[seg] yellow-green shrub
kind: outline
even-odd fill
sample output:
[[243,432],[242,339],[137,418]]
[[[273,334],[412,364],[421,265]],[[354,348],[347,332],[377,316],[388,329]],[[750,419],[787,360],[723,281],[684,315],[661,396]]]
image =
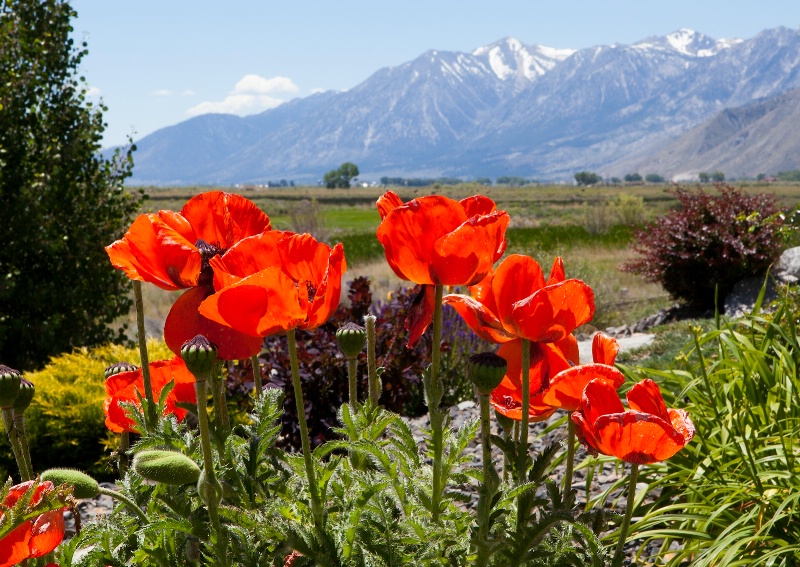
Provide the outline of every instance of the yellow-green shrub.
[[[108,345],[91,349],[78,349],[72,353],[52,358],[43,370],[24,374],[35,386],[35,396],[25,415],[34,471],[38,472],[53,467],[69,467],[83,470],[101,478],[112,478],[113,472],[108,466],[108,447],[116,442],[104,425],[103,402],[105,397],[104,382],[104,369],[119,360],[140,364],[138,348],[128,348],[117,345]],[[16,477],[18,472],[7,438],[4,434],[0,443],[0,473],[4,479],[10,473]],[[147,345],[150,361],[174,356],[162,341],[150,340]]]

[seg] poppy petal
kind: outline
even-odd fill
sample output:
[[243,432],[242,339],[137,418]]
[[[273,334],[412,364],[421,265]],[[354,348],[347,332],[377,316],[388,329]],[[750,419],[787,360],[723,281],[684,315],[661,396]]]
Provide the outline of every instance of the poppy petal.
[[593,362],[613,366],[620,348],[616,339],[598,332],[593,336],[592,347]]
[[407,348],[412,348],[417,342],[431,323],[433,318],[433,314],[435,307],[435,286],[429,285],[422,285],[420,289],[419,293],[415,296],[404,324],[404,328],[409,332],[409,338],[407,344]]
[[29,546],[31,537],[32,521],[27,521],[22,524],[13,530],[0,540],[0,567],[11,567],[20,563],[29,557],[30,550]]
[[487,215],[493,213],[496,209],[496,203],[491,199],[483,195],[475,195],[463,199],[459,201],[463,208],[467,217],[471,217],[479,215]]
[[583,390],[581,410],[585,417],[588,424],[593,427],[599,417],[606,414],[621,413],[625,411],[625,409],[614,386],[604,380],[591,380]]
[[264,213],[251,201],[239,195],[218,191],[210,191],[198,195],[189,200],[180,211],[181,215],[186,218],[194,229],[198,239],[202,239],[208,243],[226,250],[244,238],[258,234],[271,229],[269,217]]
[[673,428],[671,424],[656,415],[637,411],[620,412],[601,416],[595,421],[594,428],[600,450],[603,454],[613,455],[627,462],[642,464],[649,464],[670,458],[686,444],[683,436]]
[[551,344],[564,354],[563,355],[567,362],[569,367],[577,365],[579,362],[579,348],[577,338],[572,334],[568,334],[561,340]]
[[436,284],[444,282],[435,281],[436,275],[431,268],[431,260],[436,241],[444,235],[454,230],[467,220],[462,206],[454,200],[441,196],[427,196],[412,200],[406,204],[395,208],[384,218],[377,230],[377,237],[384,248],[387,261],[398,277],[419,284]]
[[261,271],[215,293],[203,301],[199,309],[200,314],[225,328],[234,329],[240,333],[262,337],[295,328],[305,321],[307,313],[301,306],[296,284],[276,266]]
[[154,213],[137,217],[123,238],[113,243],[105,248],[114,267],[123,271],[130,279],[152,283],[162,289],[173,290],[182,289],[196,285],[200,274],[202,260],[198,251],[193,243]]
[[504,259],[495,271],[492,282],[492,295],[494,296],[497,308],[496,314],[506,330],[519,336],[516,332],[512,313],[515,303],[525,299],[544,287],[544,277],[540,266],[532,257],[514,254]]
[[510,220],[509,214],[503,211],[481,216],[471,217],[454,230],[445,234],[435,242],[431,259],[433,272],[439,283],[446,285],[474,285],[484,279],[491,269],[496,259],[496,251],[504,247],[505,232]]
[[382,221],[388,214],[396,208],[403,205],[402,199],[393,191],[388,191],[377,200],[377,207]]
[[346,263],[342,243],[337,243],[331,251],[321,281],[316,284],[316,290],[307,315],[307,320],[299,327],[303,329],[313,329],[323,324],[331,317],[338,307],[341,296],[341,283],[343,274],[346,270]]
[[575,433],[580,443],[586,448],[587,452],[593,456],[597,456],[599,452],[598,448],[599,442],[596,438],[592,426],[587,421],[585,415],[580,411],[575,411],[570,414],[570,418],[575,426]]
[[512,327],[517,335],[538,342],[552,342],[560,340],[580,326],[591,320],[594,314],[594,295],[590,287],[580,280],[571,279],[542,289],[522,300],[515,303],[510,311],[510,316]]
[[[530,397],[529,417],[534,421],[540,421],[552,415],[556,408],[543,403],[538,395],[546,386],[549,380],[549,374],[555,369],[559,369],[568,366],[560,351],[549,345],[530,343],[529,389]],[[500,385],[492,391],[490,401],[497,411],[513,419],[521,419],[522,389],[522,374],[521,370],[522,340],[516,339],[502,345],[496,353],[507,361],[506,375]]]
[[31,532],[31,538],[29,543],[30,549],[30,558],[34,558],[41,557],[52,551],[60,544],[64,537],[65,529],[65,523],[62,510],[56,510],[44,513],[34,520]]
[[602,364],[586,364],[584,365],[574,366],[556,374],[550,381],[549,385],[542,397],[542,401],[549,405],[569,411],[575,411],[581,407],[583,391],[587,384],[594,379],[604,380],[613,386],[616,391],[624,382],[625,378],[621,372],[613,367]]
[[630,409],[651,414],[657,416],[666,421],[670,420],[668,412],[659,387],[655,382],[649,379],[645,379],[635,384],[627,394],[628,405]]
[[[204,299],[213,293],[213,288],[203,286],[191,289],[181,295],[173,305],[166,319],[164,333],[165,341],[172,352],[179,355],[182,344],[200,333],[218,347],[219,358],[226,360],[244,359],[259,353],[263,342],[260,337],[245,333],[220,323],[204,316],[198,310]],[[242,310],[246,305],[239,305]]]
[[695,434],[695,428],[686,411],[681,409],[673,409],[668,409],[669,421],[675,429],[683,438],[685,444],[692,440]]
[[494,314],[478,301],[468,296],[461,294],[449,294],[443,297],[443,304],[452,306],[459,314],[472,331],[481,338],[492,343],[503,343],[516,339],[514,335],[506,331]]
[[211,258],[209,263],[214,273],[214,288],[219,290],[257,272],[272,266],[281,265],[281,256],[278,247],[278,241],[292,233],[285,231],[277,231],[269,230],[257,235],[245,238],[235,244],[221,256],[217,255]]
[[561,282],[566,279],[563,261],[561,257],[556,257],[552,266],[550,274],[546,283],[547,286],[553,285]]

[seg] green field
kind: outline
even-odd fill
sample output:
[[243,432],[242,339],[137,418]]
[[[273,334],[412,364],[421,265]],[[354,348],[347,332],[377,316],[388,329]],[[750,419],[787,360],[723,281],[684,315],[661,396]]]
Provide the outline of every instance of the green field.
[[[678,204],[666,185],[587,188],[569,186],[487,187],[473,184],[432,188],[391,188],[405,200],[436,193],[459,199],[481,192],[496,201],[499,208],[509,211],[512,221],[507,234],[508,252],[532,255],[547,271],[555,256],[563,256],[568,276],[581,278],[594,288],[598,308],[593,327],[600,329],[633,322],[671,303],[660,286],[645,282],[639,277],[618,271],[619,265],[633,257],[629,245],[634,235],[633,229],[616,218],[612,204],[620,201],[620,195],[630,203],[637,223],[652,219]],[[348,265],[345,282],[363,274],[370,277],[375,298],[381,298],[401,286],[409,284],[396,277],[383,259],[383,250],[375,235],[380,218],[374,203],[386,188],[327,189],[319,187],[296,187],[292,188],[264,188],[239,191],[269,215],[275,228],[311,233],[328,243],[343,242]],[[143,212],[162,209],[177,210],[195,194],[212,189],[207,187],[185,187],[181,188],[145,188],[150,198],[144,203]],[[800,202],[800,184],[751,184],[740,187],[747,192],[767,192],[775,194],[782,206],[788,209],[797,207]],[[168,307],[171,302],[167,300],[160,302],[154,297],[151,304]],[[234,192],[232,188],[219,188]]]

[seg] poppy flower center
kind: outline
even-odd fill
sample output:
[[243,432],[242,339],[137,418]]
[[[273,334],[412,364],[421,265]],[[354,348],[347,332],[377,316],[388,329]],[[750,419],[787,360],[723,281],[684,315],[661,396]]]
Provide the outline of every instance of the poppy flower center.
[[210,244],[200,238],[195,244],[196,249],[197,248],[201,255],[202,262],[198,285],[203,286],[211,285],[213,281],[213,270],[210,265],[210,259],[217,255],[223,255],[226,251],[226,249],[222,248],[218,243]]
[[313,301],[314,298],[316,293],[316,286],[314,286],[311,282],[307,281],[306,282],[308,296],[308,300],[309,302]]
[[511,410],[519,408],[522,404],[510,396],[508,395],[504,395],[501,400],[501,403],[506,409]]

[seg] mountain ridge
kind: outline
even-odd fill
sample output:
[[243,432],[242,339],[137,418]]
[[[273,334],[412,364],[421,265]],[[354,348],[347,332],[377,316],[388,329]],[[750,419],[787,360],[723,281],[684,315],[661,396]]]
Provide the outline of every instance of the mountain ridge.
[[348,160],[357,163],[365,180],[386,176],[464,177],[518,175],[548,180],[568,179],[579,169],[603,170],[636,157],[645,158],[724,109],[742,105],[800,87],[800,31],[774,27],[746,40],[717,40],[691,30],[681,30],[628,45],[615,44],[578,50],[552,48],[505,38],[467,53],[431,49],[411,61],[380,69],[348,91],[330,91],[292,100],[266,112],[250,116],[202,115],[160,130],[138,141],[132,184],[214,184],[259,183],[278,177],[316,183],[326,171]]

